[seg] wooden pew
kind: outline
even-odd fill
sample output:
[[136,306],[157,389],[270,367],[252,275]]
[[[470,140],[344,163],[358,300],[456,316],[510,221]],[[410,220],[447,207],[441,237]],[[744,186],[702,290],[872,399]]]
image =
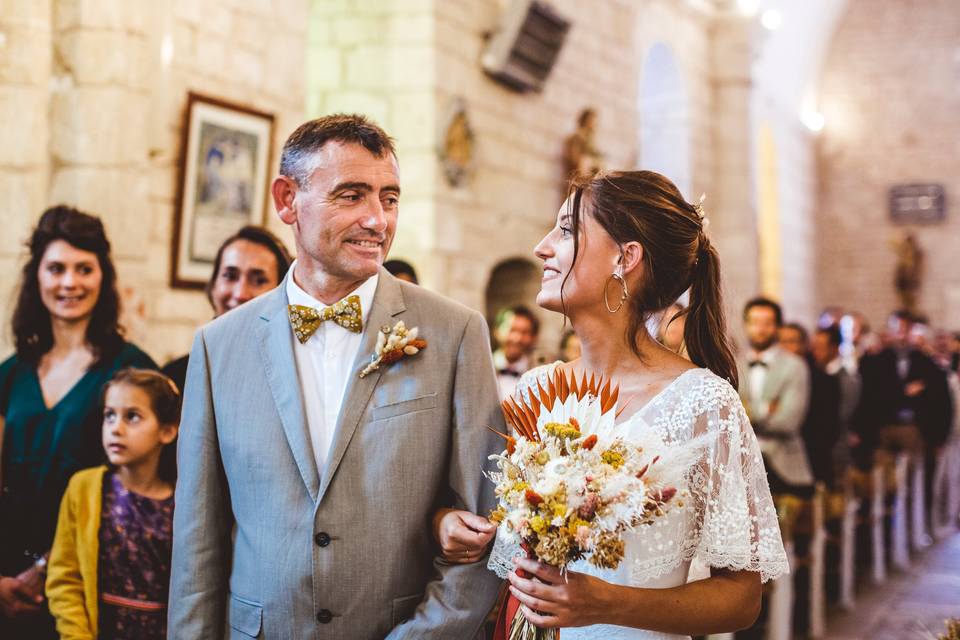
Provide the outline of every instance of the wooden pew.
[[906,570],[910,565],[908,530],[908,515],[907,500],[909,484],[910,454],[900,453],[895,458],[893,473],[892,503],[888,512],[890,518],[891,538],[891,565],[900,570]]
[[[856,471],[850,470],[840,483],[837,489],[824,493],[824,525],[826,536],[824,553],[826,566],[836,568],[828,573],[837,580],[835,596],[838,606],[846,611],[852,609],[855,603],[856,568],[856,543],[857,519],[862,502],[857,496],[854,489]],[[826,551],[833,548],[833,563],[826,559]]]
[[925,495],[925,460],[923,454],[915,454],[911,457],[910,484],[910,545],[913,552],[918,553],[932,543],[927,531],[927,519]]
[[885,476],[883,466],[875,465],[870,472],[870,498],[869,523],[871,534],[872,579],[875,584],[883,584],[887,578],[885,532],[885,499],[886,495],[885,486]]

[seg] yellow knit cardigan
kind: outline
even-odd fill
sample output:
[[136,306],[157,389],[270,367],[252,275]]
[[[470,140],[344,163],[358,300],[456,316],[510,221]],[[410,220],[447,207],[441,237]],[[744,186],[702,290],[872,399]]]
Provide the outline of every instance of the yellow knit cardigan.
[[98,633],[98,589],[97,582],[102,486],[106,466],[81,470],[72,477],[61,503],[57,528],[48,563],[48,572],[45,589],[50,611],[54,617],[61,640],[96,640]]

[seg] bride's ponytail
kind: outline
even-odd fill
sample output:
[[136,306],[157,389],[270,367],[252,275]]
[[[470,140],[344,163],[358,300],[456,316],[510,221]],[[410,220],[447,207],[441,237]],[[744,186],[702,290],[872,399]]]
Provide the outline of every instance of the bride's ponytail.
[[690,299],[684,331],[684,340],[689,357],[695,364],[709,369],[719,376],[728,380],[735,389],[738,385],[738,374],[734,356],[728,341],[724,319],[721,286],[721,278],[718,254],[706,236],[701,233],[690,286]]

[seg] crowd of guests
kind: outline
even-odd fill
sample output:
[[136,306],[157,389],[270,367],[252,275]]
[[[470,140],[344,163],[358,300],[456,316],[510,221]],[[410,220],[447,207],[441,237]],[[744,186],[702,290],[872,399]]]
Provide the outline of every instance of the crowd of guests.
[[862,314],[831,307],[822,313],[812,335],[800,323],[784,322],[781,308],[775,301],[761,297],[750,301],[744,309],[744,327],[750,349],[741,356],[741,394],[762,447],[773,492],[810,496],[817,481],[829,488],[841,488],[851,466],[864,470],[889,461],[900,452],[924,456],[929,488],[936,457],[952,433],[960,432],[958,365],[960,358],[960,342],[957,335],[931,329],[925,319],[902,310],[890,314],[885,332],[872,333]]
[[[119,320],[120,302],[108,238],[99,218],[60,205],[44,212],[30,238],[12,322],[16,352],[0,365],[0,427],[3,439],[0,466],[0,637],[21,638],[164,637],[171,548],[176,437],[188,356],[178,357],[161,368],[143,351],[125,339]],[[759,297],[747,303],[742,319],[749,346],[740,356],[740,393],[760,442],[773,492],[809,495],[816,481],[836,487],[851,463],[865,468],[884,456],[900,451],[926,455],[929,462],[956,427],[960,336],[931,331],[924,320],[903,312],[894,313],[885,332],[873,334],[860,314],[829,308],[811,335],[798,323],[785,323],[778,303]],[[293,259],[280,240],[261,227],[245,227],[224,241],[216,256],[206,293],[215,318],[280,285]],[[541,325],[536,314],[523,305],[500,311],[493,322],[494,360],[502,398],[512,394],[521,375],[546,360],[536,346]],[[673,304],[650,329],[664,346],[684,356],[685,306]],[[566,362],[579,358],[579,337],[568,329],[563,335],[554,358]],[[414,267],[395,259],[383,265],[397,277],[417,284]]]

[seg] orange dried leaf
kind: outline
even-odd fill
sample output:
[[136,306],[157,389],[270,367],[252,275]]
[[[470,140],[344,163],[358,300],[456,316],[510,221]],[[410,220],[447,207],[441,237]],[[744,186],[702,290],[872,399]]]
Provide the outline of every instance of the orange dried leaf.
[[536,417],[539,417],[541,409],[541,404],[535,395],[531,392],[529,397],[530,399],[530,407]]
[[583,440],[581,447],[587,450],[591,450],[596,444],[598,439],[596,434],[592,434]]
[[525,493],[525,497],[527,501],[531,506],[536,507],[540,505],[545,500],[541,496],[531,489],[527,489]]
[[576,374],[577,373],[573,372],[571,374],[570,390],[572,394],[579,398],[581,397],[581,395],[578,384]]
[[610,380],[607,380],[605,384],[601,387],[599,395],[601,404],[601,407],[605,407],[610,396]]

